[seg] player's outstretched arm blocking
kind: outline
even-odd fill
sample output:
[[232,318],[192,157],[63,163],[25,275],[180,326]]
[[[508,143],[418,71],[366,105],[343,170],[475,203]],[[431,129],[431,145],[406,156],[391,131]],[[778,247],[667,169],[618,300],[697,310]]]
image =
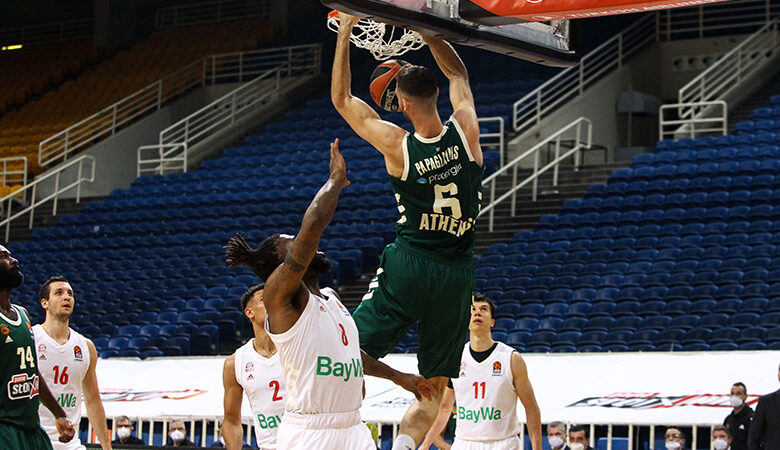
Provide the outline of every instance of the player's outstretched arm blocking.
[[406,133],[403,129],[394,124],[382,120],[378,114],[365,102],[351,94],[351,71],[349,57],[349,39],[353,28],[358,18],[340,12],[340,23],[332,73],[331,88],[331,96],[334,107],[356,133],[362,138],[370,143],[383,154],[392,167],[400,168],[398,172],[403,171],[403,155],[401,147],[401,141]]
[[103,450],[112,450],[111,440],[108,431],[106,417],[100,394],[96,373],[96,367],[98,356],[95,346],[91,340],[87,340],[87,344],[90,355],[90,363],[82,383],[82,389],[88,417]]
[[511,366],[515,391],[524,407],[526,415],[526,420],[529,436],[533,450],[542,450],[542,440],[541,419],[540,410],[536,400],[534,392],[528,376],[527,367],[524,361],[519,353],[513,352],[511,358]]
[[221,434],[224,439],[227,450],[238,450],[242,448],[243,429],[241,422],[241,406],[243,394],[243,389],[236,379],[235,372],[235,355],[231,355],[225,361],[223,367],[223,375],[224,397],[223,401],[224,409],[224,417],[221,429]]
[[455,394],[452,388],[447,387],[444,391],[435,420],[426,434],[422,444],[417,448],[420,450],[428,450],[431,445],[435,445],[438,439],[446,427],[452,413],[452,409],[455,403]]

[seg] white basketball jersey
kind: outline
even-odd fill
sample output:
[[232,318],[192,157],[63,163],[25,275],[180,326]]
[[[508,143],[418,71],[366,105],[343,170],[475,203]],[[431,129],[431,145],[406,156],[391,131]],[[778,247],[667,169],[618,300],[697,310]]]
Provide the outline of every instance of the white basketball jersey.
[[235,351],[235,374],[237,382],[241,385],[248,399],[252,411],[256,437],[259,448],[265,450],[277,450],[276,436],[285,408],[286,391],[284,381],[284,377],[278,352],[268,358],[258,355],[253,346],[254,338]]
[[60,345],[49,336],[40,324],[33,326],[36,347],[39,375],[43,377],[51,393],[64,410],[68,419],[75,428],[75,436],[68,444],[63,444],[58,441],[59,435],[56,429],[54,416],[42,403],[39,407],[39,415],[42,426],[47,433],[55,449],[63,449],[82,448],[79,439],[79,424],[81,419],[82,405],[82,384],[90,364],[90,356],[86,338],[69,327],[70,337],[64,345]]
[[520,425],[516,414],[517,396],[513,384],[511,365],[511,355],[515,350],[499,341],[492,353],[480,364],[471,357],[469,342],[464,346],[459,377],[452,379],[457,406],[456,438],[474,441],[502,440],[520,433]]
[[305,309],[297,321],[286,333],[272,334],[268,329],[268,320],[266,320],[266,330],[277,347],[285,376],[287,392],[286,410],[294,413],[307,414],[353,412],[359,410],[362,403],[363,369],[357,328],[349,312],[331,291],[323,289],[324,299],[310,293]]

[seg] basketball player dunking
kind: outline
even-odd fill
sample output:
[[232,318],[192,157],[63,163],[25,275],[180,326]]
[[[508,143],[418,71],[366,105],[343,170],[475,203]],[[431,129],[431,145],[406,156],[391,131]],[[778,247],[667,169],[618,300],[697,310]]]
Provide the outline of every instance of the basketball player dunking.
[[450,388],[445,391],[437,418],[419,449],[428,450],[446,426],[454,404],[457,403],[456,436],[451,450],[519,450],[522,444],[516,435],[521,431],[516,412],[518,397],[525,409],[532,450],[542,450],[540,411],[528,375],[525,363],[519,353],[505,344],[493,341],[491,334],[495,304],[486,297],[477,294],[473,300],[471,318],[469,325],[470,339],[461,352],[461,375],[452,381]]
[[426,67],[406,65],[398,74],[396,94],[399,100],[399,109],[413,125],[415,132],[411,134],[394,124],[381,120],[377,113],[363,101],[353,96],[350,89],[349,39],[357,18],[341,13],[332,77],[331,94],[334,106],[355,132],[382,153],[401,214],[396,226],[397,240],[385,248],[377,275],[354,316],[360,335],[361,348],[372,357],[381,358],[393,349],[415,322],[420,321],[418,364],[420,372],[435,388],[435,402],[414,403],[403,419],[393,450],[413,449],[422,439],[435,417],[441,395],[449,378],[459,377],[460,351],[465,340],[474,281],[473,251],[475,235],[474,226],[480,207],[483,158],[479,142],[479,128],[466,68],[450,44],[434,37],[423,36],[440,68],[449,80],[449,93],[454,112],[447,122],[442,122],[437,110],[438,88],[434,74]]
[[421,377],[397,372],[383,364],[362,355],[359,346],[357,329],[347,309],[333,295],[318,295],[304,281],[306,274],[328,266],[327,257],[316,250],[322,233],[333,217],[341,189],[348,185],[345,164],[336,140],[331,146],[330,177],[317,194],[305,213],[298,236],[275,235],[265,239],[254,251],[238,236],[232,239],[226,248],[229,265],[248,265],[265,283],[263,301],[267,314],[265,328],[278,351],[286,383],[286,408],[277,435],[277,446],[280,450],[293,449],[338,449],[375,450],[368,428],[361,423],[359,409],[362,403],[364,384],[363,373],[389,379],[415,394],[417,399],[426,394],[430,399],[430,387]]
[[86,405],[87,415],[103,450],[112,449],[96,376],[97,352],[93,342],[69,327],[69,320],[74,311],[75,299],[72,287],[64,277],[57,276],[49,279],[41,286],[39,294],[41,305],[46,312],[45,323],[33,326],[37,351],[38,370],[67,414],[68,420],[74,425],[76,437],[66,444],[58,442],[59,437],[54,417],[48,409],[42,405],[38,408],[41,424],[48,435],[55,450],[70,450],[85,449],[78,437],[78,428],[81,418],[81,401],[83,396]]

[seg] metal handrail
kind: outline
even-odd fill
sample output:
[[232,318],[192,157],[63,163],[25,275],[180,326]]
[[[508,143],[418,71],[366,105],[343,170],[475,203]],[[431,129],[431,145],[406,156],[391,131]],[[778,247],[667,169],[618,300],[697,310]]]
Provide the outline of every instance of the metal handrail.
[[0,44],[21,44],[26,45],[68,41],[84,39],[93,39],[94,22],[93,18],[85,18],[67,21],[41,24],[0,30]]
[[780,4],[771,0],[731,0],[731,1],[715,3],[696,7],[666,9],[658,12],[659,18],[658,32],[660,40],[668,40],[694,38],[701,38],[707,36],[710,31],[721,34],[725,31],[731,31],[737,33],[744,33],[746,28],[762,26],[780,13]]
[[[165,173],[178,168],[185,172],[189,152],[200,143],[227,127],[231,126],[256,112],[259,106],[279,97],[287,82],[296,76],[311,76],[319,73],[321,61],[321,46],[315,45],[289,47],[284,52],[284,61],[280,62],[278,58],[263,57],[255,59],[245,58],[233,61],[243,65],[245,71],[254,73],[261,72],[252,81],[248,82],[175,123],[160,132],[158,145],[139,148],[137,174]],[[158,153],[149,159],[145,154],[150,154],[149,150],[158,148]],[[165,148],[171,148],[166,153]],[[183,160],[184,167],[180,166]]]
[[[735,90],[742,88],[741,83],[749,78],[754,73],[776,58],[780,49],[780,35],[778,31],[779,17],[769,22],[751,35],[709,67],[679,89],[678,94],[678,104],[693,104],[722,99]],[[681,110],[681,117],[688,117],[700,113],[700,108],[688,107]]]
[[155,25],[157,29],[209,23],[216,23],[224,21],[270,16],[270,6],[268,1],[264,0],[257,1],[237,0],[213,0],[196,3],[163,7],[156,10],[155,17]]
[[[0,185],[10,185],[14,183],[23,186],[27,186],[28,174],[28,161],[26,157],[7,157],[5,158],[0,158],[0,164],[2,168],[0,171],[0,179],[1,177]],[[9,170],[8,165],[12,163],[17,163],[22,162],[22,169],[13,170]],[[26,203],[26,191],[22,190],[22,201]],[[17,189],[13,194],[18,195],[19,191]]]
[[[175,143],[171,144],[161,144],[147,145],[139,147],[137,155],[138,160],[137,177],[144,175],[161,175],[165,174],[170,170],[177,172],[187,172],[187,157],[188,155],[186,143]],[[148,150],[156,150],[156,158],[152,157],[144,156],[144,153],[152,153]],[[147,165],[151,167],[141,167]]]
[[[702,135],[715,133],[726,135],[728,131],[728,105],[724,100],[708,101],[662,105],[659,110],[659,139],[679,139],[685,137],[695,138]],[[700,110],[701,114],[682,116],[680,111],[693,109]],[[666,118],[666,112],[674,112],[677,118],[671,119]]]
[[[83,155],[39,177],[34,181],[23,188],[25,195],[29,192],[30,204],[14,214],[12,212],[13,198],[18,195],[19,191],[0,198],[0,205],[4,206],[6,218],[0,221],[0,226],[5,225],[5,241],[9,239],[11,222],[25,214],[29,213],[29,229],[33,228],[34,213],[35,208],[51,200],[53,201],[52,215],[56,216],[59,196],[66,191],[76,187],[76,202],[80,203],[81,183],[94,181],[95,169],[95,157],[88,155]],[[75,181],[63,187],[60,186],[60,176],[66,170],[78,164],[78,173]],[[36,199],[37,186],[54,177],[54,189],[52,193],[41,199]],[[91,162],[88,176],[84,175],[84,161]]]
[[566,68],[513,104],[513,129],[517,132],[522,132],[538,124],[567,101],[583,93],[585,89],[614,69],[621,67],[624,61],[649,42],[654,42],[656,38],[656,15],[646,15],[581,58],[579,65]]
[[499,150],[500,160],[499,166],[503,168],[505,156],[505,122],[503,117],[499,116],[494,117],[483,117],[478,119],[480,126],[484,125],[489,126],[494,123],[498,123],[498,131],[492,132],[480,132],[480,145],[483,147],[495,147]]
[[[514,217],[516,213],[516,192],[529,183],[533,183],[532,188],[532,201],[537,201],[538,181],[539,176],[551,169],[554,169],[553,186],[557,186],[559,165],[561,161],[570,156],[574,155],[574,169],[578,170],[580,163],[580,151],[591,148],[592,141],[592,121],[585,117],[580,117],[518,156],[501,168],[483,180],[482,186],[490,186],[489,204],[481,209],[479,216],[489,212],[489,232],[494,230],[494,214],[496,206],[511,196],[511,216]],[[496,198],[496,179],[507,172],[512,171],[512,187],[508,191]],[[517,176],[519,163],[533,155],[533,171],[532,175],[518,183]],[[539,167],[540,152],[553,142],[555,143],[555,158],[542,167]],[[575,146],[561,155],[561,144],[563,135],[573,129]],[[586,126],[586,138],[584,143],[582,125]]]
[[250,79],[265,70],[262,65],[278,64],[300,56],[299,53],[305,53],[304,49],[316,54],[311,65],[319,68],[319,56],[321,44],[311,44],[226,54],[212,55],[197,59],[167,76],[145,87],[39,143],[38,161],[41,166],[46,166],[59,161],[66,161],[71,154],[94,144],[95,140],[107,136],[114,135],[119,129],[135,120],[161,108],[166,103],[195,87],[212,83],[237,81]]

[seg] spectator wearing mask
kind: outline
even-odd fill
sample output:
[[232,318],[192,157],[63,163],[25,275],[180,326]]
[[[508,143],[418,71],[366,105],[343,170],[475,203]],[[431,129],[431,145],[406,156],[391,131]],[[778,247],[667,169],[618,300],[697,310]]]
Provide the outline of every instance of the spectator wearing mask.
[[125,416],[120,416],[115,419],[114,425],[115,429],[116,439],[112,441],[112,444],[129,445],[145,445],[144,441],[133,435],[133,430],[134,428],[133,423],[129,417]]
[[569,428],[569,443],[568,448],[571,450],[592,450],[594,449],[590,446],[589,433],[587,428],[583,426],[578,425],[574,425]]
[[566,443],[566,426],[563,422],[555,421],[547,425],[547,435],[548,443],[552,450],[570,450]]
[[168,431],[169,441],[166,446],[181,447],[193,447],[196,445],[186,438],[186,429],[184,423],[180,420],[172,420],[169,424],[169,429]]
[[754,414],[753,409],[746,404],[747,398],[747,390],[745,385],[741,382],[737,382],[732,385],[729,400],[733,410],[725,419],[723,424],[728,430],[733,440],[731,446],[732,450],[748,450],[748,437],[749,431]]
[[[775,392],[762,396],[758,402],[748,438],[749,450],[773,450],[780,449],[780,389]],[[778,378],[780,381],[780,367],[778,370]]]
[[717,426],[713,428],[712,437],[713,442],[712,447],[715,450],[732,450],[732,436],[729,431],[725,426]]
[[668,450],[681,450],[685,448],[686,441],[685,436],[679,428],[673,427],[669,427],[666,431],[664,436],[665,440],[665,448]]

